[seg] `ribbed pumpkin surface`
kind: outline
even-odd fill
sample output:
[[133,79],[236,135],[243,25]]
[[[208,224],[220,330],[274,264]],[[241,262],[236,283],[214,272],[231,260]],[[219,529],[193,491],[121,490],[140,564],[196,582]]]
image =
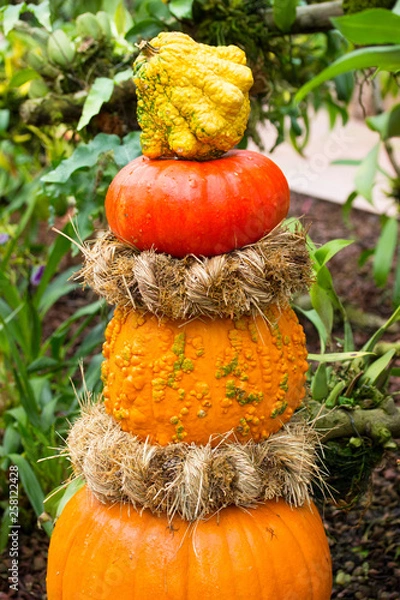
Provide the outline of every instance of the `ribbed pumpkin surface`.
[[130,431],[141,438],[164,445],[172,441],[207,443],[211,435],[232,432],[240,441],[265,439],[291,417],[304,395],[305,373],[307,369],[305,336],[294,312],[288,307],[280,311],[273,306],[264,317],[244,317],[237,321],[226,319],[195,319],[186,323],[168,320],[159,320],[154,315],[126,309],[117,309],[106,330],[106,341],[103,348],[105,359],[102,370],[106,411],[119,421],[124,431]]
[[218,515],[193,525],[175,518],[172,529],[165,518],[152,515],[149,511],[138,512],[124,505],[102,505],[86,489],[82,488],[69,502],[58,520],[50,543],[47,580],[48,600],[319,600],[329,600],[332,581],[330,555],[327,540],[315,505],[292,508],[283,501],[272,500],[252,510],[244,510],[234,507],[222,510]]

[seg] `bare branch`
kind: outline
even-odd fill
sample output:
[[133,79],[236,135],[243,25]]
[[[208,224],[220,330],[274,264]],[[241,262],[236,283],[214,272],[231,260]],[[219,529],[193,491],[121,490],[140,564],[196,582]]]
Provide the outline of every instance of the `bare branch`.
[[[333,28],[330,18],[343,15],[342,0],[335,0],[324,3],[308,5],[298,7],[296,13],[296,19],[289,33],[310,33],[326,31]],[[281,33],[275,24],[272,9],[265,11],[265,23],[271,33]]]
[[322,443],[333,439],[363,436],[380,441],[389,431],[393,438],[400,438],[400,410],[395,404],[390,396],[379,408],[371,409],[367,409],[355,408],[354,410],[341,408],[328,409],[315,402],[310,402],[310,408],[313,415],[316,419],[316,429],[322,436]]

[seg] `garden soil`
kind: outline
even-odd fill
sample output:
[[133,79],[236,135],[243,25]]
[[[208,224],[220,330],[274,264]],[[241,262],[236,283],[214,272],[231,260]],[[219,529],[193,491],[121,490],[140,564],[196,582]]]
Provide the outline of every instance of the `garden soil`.
[[[348,510],[341,509],[327,502],[321,506],[321,510],[332,551],[334,578],[333,600],[400,600],[400,553],[399,549],[400,531],[400,463],[399,454],[393,451],[387,453],[374,471],[367,491],[357,504]],[[378,289],[372,281],[371,262],[367,261],[360,269],[358,263],[361,253],[374,248],[380,229],[379,217],[373,214],[353,210],[346,225],[343,219],[341,206],[300,195],[293,195],[291,209],[292,216],[302,217],[305,224],[310,227],[310,235],[315,243],[321,244],[335,238],[354,239],[354,243],[339,253],[329,264],[337,292],[345,303],[351,307],[354,318],[353,326],[356,344],[360,346],[393,311],[390,288]],[[7,582],[8,557],[6,551],[0,561],[0,600],[13,600],[46,599],[45,581],[48,540],[44,532],[34,526],[33,531],[21,531],[19,565],[19,593],[10,592]],[[317,337],[312,327],[304,322],[310,352],[319,352]],[[59,323],[59,315],[67,316],[68,307],[64,305],[55,307],[52,322],[47,327],[56,327]],[[386,341],[400,340],[400,330],[396,327],[385,336]],[[400,381],[391,381],[391,390],[397,400],[396,390],[400,390]],[[87,300],[83,291],[78,299],[74,297],[74,311],[78,301],[84,304]]]

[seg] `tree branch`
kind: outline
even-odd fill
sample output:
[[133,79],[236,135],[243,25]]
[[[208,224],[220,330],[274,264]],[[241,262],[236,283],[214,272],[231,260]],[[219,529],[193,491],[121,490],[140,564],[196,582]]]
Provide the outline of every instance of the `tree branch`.
[[[333,0],[328,2],[324,2],[320,4],[307,5],[298,7],[296,13],[296,19],[291,28],[290,33],[310,33],[327,31],[333,28],[330,18],[343,15],[342,0]],[[282,34],[275,24],[272,9],[265,11],[265,23],[269,31],[272,33]]]
[[26,100],[20,107],[20,115],[23,121],[30,125],[40,126],[52,124],[57,124],[62,122],[69,123],[79,120],[82,111],[82,107],[87,96],[86,92],[80,92],[76,94],[61,95],[49,94],[45,97]]
[[[20,107],[20,115],[23,122],[29,125],[42,126],[63,123],[76,125],[82,113],[82,109],[87,96],[87,90],[81,90],[73,94],[67,94],[63,95],[51,93],[44,97],[31,99],[26,100]],[[101,113],[96,117],[101,117],[102,113],[115,113],[126,130],[120,134],[122,135],[133,129],[137,129],[136,110],[136,95],[133,81],[128,80],[116,86],[115,87],[110,101],[106,103],[102,106]]]
[[325,442],[329,440],[340,438],[347,438],[361,436],[368,437],[381,443],[386,439],[391,437],[396,438],[400,438],[400,410],[394,403],[393,398],[389,397],[379,408],[371,409],[365,409],[357,408],[353,410],[349,410],[342,408],[328,409],[316,402],[311,402],[309,407],[312,415],[316,420],[316,429],[322,436],[321,441]]

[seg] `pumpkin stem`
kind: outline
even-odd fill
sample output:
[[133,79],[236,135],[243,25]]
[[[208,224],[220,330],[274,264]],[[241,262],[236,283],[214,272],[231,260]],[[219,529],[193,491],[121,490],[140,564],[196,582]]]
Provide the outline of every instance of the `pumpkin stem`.
[[159,53],[159,48],[156,48],[151,45],[147,40],[143,40],[139,43],[135,43],[135,45],[145,56],[150,57],[158,53]]

